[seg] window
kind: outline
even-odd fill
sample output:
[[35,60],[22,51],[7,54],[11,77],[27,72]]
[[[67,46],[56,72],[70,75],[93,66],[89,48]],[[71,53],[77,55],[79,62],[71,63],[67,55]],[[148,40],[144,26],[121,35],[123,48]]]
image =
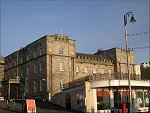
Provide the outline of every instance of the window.
[[150,92],[149,91],[145,91],[147,92],[144,92],[144,98],[145,102],[144,100],[145,104],[145,107],[149,107],[150,103],[149,105],[149,98]]
[[36,80],[35,82],[34,80],[34,92],[37,92]]
[[86,73],[88,72],[88,68],[86,67],[85,66],[83,71]]
[[21,77],[23,77],[23,69],[21,69]]
[[34,73],[37,73],[37,69],[36,71],[37,66],[35,62],[34,67]]
[[29,61],[29,55],[27,53],[26,60],[27,61]]
[[96,73],[96,68],[93,68],[93,73]]
[[38,57],[37,56],[37,49],[35,47],[34,54],[34,58]]
[[99,73],[104,74],[104,69],[101,69],[101,72]]
[[76,72],[79,72],[79,67],[77,65],[76,70]]
[[17,64],[17,61],[14,61],[14,66],[18,65]]
[[109,68],[108,73],[110,76],[112,72],[111,73],[111,69],[110,70]]
[[62,63],[60,63],[60,71],[64,71],[64,64]]
[[97,109],[100,110],[104,110],[109,108],[110,106],[109,107],[110,99],[109,101],[110,96],[109,91],[105,90],[97,90]]
[[23,57],[20,58],[20,63],[23,63]]
[[14,74],[13,79],[17,78],[16,77],[16,71],[14,71]]
[[43,55],[43,48],[40,48],[40,56]]
[[[144,97],[144,93],[142,91],[137,91],[135,93],[136,94],[136,100],[137,100],[137,102],[136,105],[137,107],[145,107],[144,103],[145,104],[146,100],[143,98],[148,97],[148,95],[147,96],[145,95],[145,97]],[[144,101],[145,101],[145,102]],[[148,101],[147,101],[148,102]],[[149,103],[148,103],[149,104]]]
[[40,72],[42,72],[42,62],[40,62]]
[[[120,109],[121,109],[121,92],[119,91],[115,91],[114,94],[114,107]],[[128,104],[127,103],[127,105],[128,105]]]
[[60,48],[59,50],[59,54],[62,55],[63,55],[64,49]]
[[44,88],[43,84],[43,80],[40,80],[40,91],[43,91],[43,86]]
[[26,74],[29,75],[29,67],[27,67],[26,70]]

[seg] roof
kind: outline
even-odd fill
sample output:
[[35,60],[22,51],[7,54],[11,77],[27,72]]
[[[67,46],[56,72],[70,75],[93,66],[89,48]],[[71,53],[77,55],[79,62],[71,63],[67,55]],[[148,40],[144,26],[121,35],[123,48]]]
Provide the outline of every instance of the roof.
[[[99,80],[101,81],[96,81],[92,82],[94,81],[90,82],[91,88],[102,87],[109,87],[118,86],[116,87],[121,86],[128,86],[128,80]],[[142,87],[150,87],[150,85],[149,81],[136,80],[132,80],[130,81],[131,85],[132,86],[136,86],[139,87],[137,86]]]

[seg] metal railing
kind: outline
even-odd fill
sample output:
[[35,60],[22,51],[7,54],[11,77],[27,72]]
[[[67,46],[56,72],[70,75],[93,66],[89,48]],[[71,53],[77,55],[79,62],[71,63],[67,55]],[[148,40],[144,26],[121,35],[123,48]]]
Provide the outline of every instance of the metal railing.
[[[128,75],[124,73],[124,74],[115,73],[115,75],[114,77],[114,73],[112,74],[107,74],[109,73],[104,74],[100,74],[99,73],[95,74],[91,74],[86,76],[72,81],[64,84],[63,87],[63,89],[65,89],[77,86],[84,84],[84,82],[89,82],[103,80],[117,80],[115,79],[120,80],[128,80],[127,76]],[[141,76],[140,75],[132,74],[130,76],[131,80],[141,80]],[[116,76],[118,77],[116,78],[115,76]]]

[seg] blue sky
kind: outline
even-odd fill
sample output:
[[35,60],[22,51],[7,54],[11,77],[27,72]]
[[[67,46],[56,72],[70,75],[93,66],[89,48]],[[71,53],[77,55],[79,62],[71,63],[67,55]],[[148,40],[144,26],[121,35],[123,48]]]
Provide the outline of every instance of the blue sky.
[[[132,11],[137,21],[134,25],[128,21],[127,25],[128,33],[135,33],[148,32],[150,31],[149,27],[150,25],[149,21],[150,17],[149,12],[150,14],[149,0],[1,0],[1,21],[0,25],[1,29],[0,35],[1,41],[1,55],[6,56],[17,50],[21,47],[25,47],[28,44],[36,40],[45,35],[48,35],[61,33],[61,28],[63,34],[68,36],[72,39],[76,40],[76,46],[77,52],[86,53],[91,53],[89,54],[96,53],[97,49],[101,48],[105,50],[116,47],[121,48],[125,48],[124,26],[123,21],[124,23],[123,17],[128,11]],[[129,47],[132,48],[150,46],[150,38],[149,33],[146,34],[129,37]],[[149,62],[149,48],[143,49],[136,49],[135,52],[136,63]]]

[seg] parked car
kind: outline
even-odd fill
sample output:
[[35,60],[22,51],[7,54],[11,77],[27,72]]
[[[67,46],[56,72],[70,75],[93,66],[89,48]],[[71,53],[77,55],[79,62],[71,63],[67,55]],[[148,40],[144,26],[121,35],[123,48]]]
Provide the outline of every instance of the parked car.
[[15,98],[15,102],[21,102],[22,101],[21,98]]
[[43,97],[35,97],[35,99],[34,97],[35,101],[39,102],[43,102],[47,100]]
[[5,101],[4,97],[0,97],[0,102],[4,102]]
[[20,102],[21,100],[21,98],[13,98],[8,100],[11,102],[15,102],[13,101],[17,102]]

